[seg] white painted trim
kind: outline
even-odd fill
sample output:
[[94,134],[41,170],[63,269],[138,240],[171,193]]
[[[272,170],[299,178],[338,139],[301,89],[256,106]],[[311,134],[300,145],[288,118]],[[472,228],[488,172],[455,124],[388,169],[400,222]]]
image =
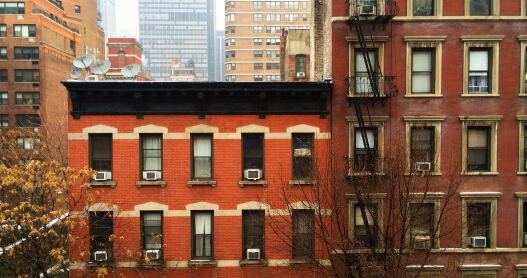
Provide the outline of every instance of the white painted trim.
[[100,124],[92,126],[91,126],[84,128],[83,129],[83,134],[98,133],[117,133],[118,131],[118,129],[114,127]]
[[139,211],[168,211],[168,205],[166,205],[154,202],[148,202],[146,203],[139,204],[135,206],[134,207],[134,211],[138,212]]
[[240,133],[238,134],[245,133],[270,133],[269,128],[270,127],[262,126],[263,125],[249,124],[251,125],[247,125],[236,128],[236,133]]
[[463,271],[495,271],[500,270],[502,266],[498,264],[464,264],[459,266],[459,269]]
[[98,211],[111,211],[115,212],[119,210],[119,208],[117,205],[113,205],[108,203],[104,203],[103,202],[99,203],[95,203],[90,205],[85,206],[85,210],[89,212]]
[[150,124],[149,125],[141,126],[134,128],[134,132],[132,132],[138,134],[143,133],[159,133],[166,134],[168,133],[168,129],[167,127]]
[[196,125],[185,128],[185,133],[189,133],[187,134],[194,133],[218,133],[219,131],[218,127],[203,124],[199,124],[197,125]]
[[197,203],[192,203],[185,206],[185,209],[189,211],[196,210],[208,210],[219,211],[219,205],[217,204],[205,202],[195,202]]

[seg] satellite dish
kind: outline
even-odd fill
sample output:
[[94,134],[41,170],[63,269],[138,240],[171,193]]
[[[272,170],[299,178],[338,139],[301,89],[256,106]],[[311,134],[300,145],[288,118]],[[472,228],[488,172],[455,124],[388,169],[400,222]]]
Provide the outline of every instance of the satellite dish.
[[81,77],[82,73],[82,69],[74,66],[70,71],[70,77],[74,79],[79,79]]
[[125,77],[134,77],[138,75],[140,70],[140,65],[138,64],[131,64],[124,66],[121,70],[121,74]]
[[94,56],[88,54],[77,58],[73,61],[73,65],[78,68],[88,68],[95,60]]
[[111,66],[111,65],[110,61],[106,60],[102,60],[104,61],[96,61],[92,66],[92,71],[94,74],[98,74],[102,75],[108,72]]

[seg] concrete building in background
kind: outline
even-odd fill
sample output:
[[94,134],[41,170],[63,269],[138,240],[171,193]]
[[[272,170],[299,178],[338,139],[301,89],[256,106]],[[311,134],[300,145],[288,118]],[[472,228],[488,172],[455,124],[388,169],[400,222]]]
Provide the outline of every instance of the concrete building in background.
[[226,28],[225,41],[225,76],[227,81],[280,81],[280,38],[282,30],[291,28],[300,29],[310,29],[311,21],[311,1],[226,1],[226,7],[225,24]]
[[187,63],[183,63],[180,59],[176,59],[172,61],[172,62],[170,70],[170,80],[173,81],[196,81],[196,75],[194,65],[191,60]]
[[97,27],[96,0],[66,1],[36,0],[15,2],[2,2],[0,12],[1,21],[0,29],[0,129],[22,127],[39,127],[45,123],[49,138],[54,140],[58,137],[65,136],[67,116],[67,100],[65,90],[59,81],[68,79],[73,59],[84,54],[86,49],[99,48],[99,58],[104,57],[104,33]]
[[[107,49],[108,47],[108,58],[111,63],[111,67],[110,71],[106,75],[106,79],[129,79],[124,77],[121,73],[121,69],[126,65],[135,64],[142,65],[142,54],[143,50],[141,45],[136,39],[132,38],[108,38]],[[143,80],[143,75],[141,70],[138,76],[132,79],[137,80]]]
[[280,72],[281,80],[286,81],[305,81],[310,80],[310,54],[311,50],[310,45],[310,30],[304,29],[290,29],[288,30],[283,30],[280,43]]
[[139,0],[139,21],[140,41],[144,49],[146,69],[151,70],[153,80],[169,80],[171,63],[173,59],[178,59],[187,64],[191,59],[195,66],[197,79],[201,81],[211,80],[214,76],[214,58],[215,16],[213,0],[191,0],[187,1],[171,0]]
[[106,42],[110,37],[115,37],[117,33],[116,30],[116,13],[115,0],[97,0],[97,4],[98,16],[101,19],[98,23],[99,26],[105,33]]
[[224,47],[225,30],[216,30],[215,32],[214,47],[215,47],[214,52],[214,77],[213,81],[224,81],[225,56]]

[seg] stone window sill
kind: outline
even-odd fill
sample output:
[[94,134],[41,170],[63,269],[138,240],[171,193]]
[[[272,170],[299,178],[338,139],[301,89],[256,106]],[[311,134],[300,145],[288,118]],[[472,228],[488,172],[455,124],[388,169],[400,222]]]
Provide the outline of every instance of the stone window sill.
[[248,186],[258,186],[267,187],[267,181],[265,180],[258,180],[254,181],[246,180],[241,180],[243,181],[239,181],[239,186],[243,188],[243,187]]
[[499,172],[463,172],[460,174],[467,176],[495,176],[499,175]]
[[159,260],[151,261],[145,262],[147,261],[141,261],[137,263],[137,267],[140,268],[155,268],[164,267],[165,265],[165,261],[161,259]]
[[188,261],[188,266],[191,267],[213,267],[217,266],[217,262],[214,260],[192,260]]
[[518,174],[516,175],[527,175],[527,172],[525,171],[521,171],[516,173]]
[[407,94],[403,97],[408,98],[440,98],[444,96],[441,94]]
[[141,180],[140,181],[136,181],[136,185],[137,187],[150,186],[157,186],[164,187],[166,186],[166,182],[162,180],[155,181],[151,181]]
[[465,97],[499,97],[500,95],[496,93],[466,93],[468,94],[463,94],[460,96]]
[[303,185],[316,185],[317,182],[315,180],[307,179],[296,179],[294,180],[290,180],[289,183],[290,186]]
[[314,262],[314,260],[309,258],[299,258],[297,259],[290,259],[289,262],[290,265],[303,264],[313,264]]
[[108,261],[102,262],[92,261],[91,261],[86,264],[86,267],[90,268],[107,267],[116,267],[116,263],[112,260]]
[[264,266],[268,265],[268,261],[264,259],[257,260],[253,260],[243,259],[239,261],[240,266],[250,266],[254,265],[256,266],[260,265]]
[[191,181],[187,181],[187,186],[190,188],[194,186],[207,186],[216,187],[217,183],[215,180],[189,180]]
[[112,180],[106,181],[93,181],[93,180],[86,183],[88,187],[92,188],[93,187],[106,187],[115,188],[116,186],[116,182]]

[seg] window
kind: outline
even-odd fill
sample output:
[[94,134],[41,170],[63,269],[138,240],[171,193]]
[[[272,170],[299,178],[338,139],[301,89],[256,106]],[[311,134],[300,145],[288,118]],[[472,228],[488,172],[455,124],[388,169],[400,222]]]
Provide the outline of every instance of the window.
[[228,41],[230,41],[230,44],[231,46],[236,44],[236,39],[232,38]]
[[39,70],[15,70],[15,82],[27,82],[36,83],[40,82],[40,74]]
[[428,241],[430,245],[429,245],[432,249],[434,246],[433,241],[435,230],[435,203],[410,203],[409,207],[410,217],[410,237],[411,243],[415,249],[416,243],[419,244],[423,241]]
[[0,114],[0,128],[7,128],[9,126],[8,119],[8,115],[6,114]]
[[108,256],[108,260],[112,258],[113,245],[113,241],[111,238],[113,234],[113,213],[110,211],[98,211],[96,212],[90,212],[89,215],[90,242],[91,256],[91,261],[95,261],[94,255],[96,251],[106,251]]
[[17,126],[25,128],[26,126],[27,128],[40,127],[41,125],[41,120],[39,115],[31,114],[21,114],[15,116]]
[[192,175],[193,179],[212,179],[213,174],[212,159],[212,134],[192,134]]
[[37,47],[15,47],[14,50],[15,55],[15,59],[26,60],[39,60],[39,48]]
[[491,83],[491,69],[492,53],[490,49],[474,48],[469,48],[469,84],[468,93],[490,93]]
[[376,128],[365,128],[364,133],[359,128],[355,129],[354,139],[355,145],[353,159],[353,166],[355,171],[360,172],[370,172],[370,169],[374,170],[377,169],[377,152],[376,148],[377,142],[377,132]]
[[434,62],[435,61],[434,54],[434,49],[419,49],[413,48],[412,53],[412,94],[427,93],[434,93],[435,88],[434,81],[434,67],[435,69]]
[[256,58],[262,58],[263,56],[263,51],[261,50],[255,50],[253,55],[255,59]]
[[267,39],[266,40],[266,45],[279,45],[280,43],[280,39],[276,38],[269,38]]
[[141,211],[141,227],[142,249],[145,250],[161,250],[163,243],[163,233],[162,220],[163,216],[162,212],[147,212]]
[[263,63],[254,63],[253,67],[254,67],[255,70],[259,70],[263,69]]
[[0,47],[0,60],[6,60],[8,57],[7,52],[7,48],[5,47]]
[[263,26],[254,26],[253,28],[253,32],[256,33],[262,33],[263,31]]
[[280,57],[280,54],[278,50],[267,50],[266,53],[266,57],[269,58],[276,58]]
[[518,211],[519,215],[518,232],[518,243],[519,241],[518,247],[523,247],[523,248],[527,247],[527,194],[523,192],[517,192],[516,195],[518,198]]
[[293,179],[308,179],[312,178],[313,156],[313,152],[314,134],[309,134],[298,133],[292,135],[293,155]]
[[213,250],[214,246],[213,241],[213,212],[209,211],[192,211],[192,259],[204,259],[211,260],[213,257]]
[[263,81],[263,75],[254,75],[254,81]]
[[226,54],[226,58],[235,58],[236,56],[236,51],[232,50],[231,51],[227,51],[225,52]]
[[36,29],[35,25],[14,25],[14,37],[36,37]]
[[378,208],[377,204],[369,204],[364,206],[364,214],[363,214],[359,205],[355,203],[354,208],[354,220],[353,239],[357,247],[376,247],[378,244],[378,218],[377,216],[378,212]]
[[0,105],[8,105],[8,92],[0,92]]
[[225,15],[225,22],[231,22],[235,20],[235,14],[231,14],[233,13]]
[[411,165],[417,168],[415,163],[430,163],[430,168],[433,172],[435,161],[435,150],[434,152],[435,144],[435,127],[412,127],[410,131],[410,157]]
[[416,16],[433,16],[435,12],[434,9],[434,0],[413,0],[413,15]]
[[253,21],[258,22],[262,21],[263,19],[263,14],[257,13],[258,14],[254,14],[253,17]]
[[[367,64],[365,58],[362,51],[356,48],[355,53],[355,93],[360,94],[371,93],[373,92],[371,82],[368,76]],[[373,49],[368,49],[367,54],[369,58],[370,64],[375,73],[374,72],[374,77],[376,80],[377,64],[377,51]]]
[[280,2],[276,1],[267,1],[266,4],[266,8],[269,9],[280,9]]
[[18,105],[29,105],[36,106],[40,105],[40,93],[38,92],[16,92],[15,97],[15,104]]
[[269,21],[280,21],[280,14],[266,14],[266,20]]
[[263,178],[264,162],[264,134],[253,133],[255,134],[242,134],[242,155],[243,159],[242,164],[243,170],[252,169],[260,169],[262,172],[262,176]]
[[[467,234],[468,238],[473,237],[486,237],[486,245],[483,247],[490,247],[490,236],[491,214],[491,204],[487,202],[482,203],[476,202],[471,202],[467,204]],[[471,247],[476,247],[475,245]]]
[[8,82],[8,71],[6,70],[2,70],[4,69],[0,70],[0,82]]
[[236,63],[226,63],[225,66],[225,70],[229,71],[230,70],[236,70]]
[[229,82],[235,82],[236,80],[236,76],[234,75],[226,75],[226,81]]
[[243,243],[242,258],[247,259],[247,249],[260,249],[260,258],[263,259],[264,257],[264,222],[265,212],[262,210],[243,210],[242,214],[243,232]]
[[527,95],[527,37],[520,39],[521,43],[520,64],[520,90],[519,94],[522,95]]
[[258,9],[262,9],[263,5],[262,6],[262,1],[256,1],[254,2],[253,3],[253,7],[255,10]]
[[40,140],[39,138],[27,137],[20,137],[18,138],[17,139],[17,144],[19,149],[26,150],[32,150],[37,149],[40,144]]
[[306,73],[306,55],[300,54],[295,56],[295,65],[296,73]]
[[263,45],[263,39],[259,38],[255,38],[254,40],[253,38],[253,44],[256,45]]
[[518,170],[519,168],[518,174],[527,174],[527,116],[520,115],[518,116],[519,124],[519,165]]
[[490,171],[490,127],[468,127],[468,143],[467,166],[467,171]]
[[298,21],[299,19],[299,14],[285,14],[284,17],[284,21]]
[[25,3],[23,2],[3,2],[5,3],[0,3],[0,14],[25,14]]
[[280,81],[280,76],[278,75],[266,75],[266,80],[269,81]]
[[105,171],[112,172],[112,134],[89,134],[90,159],[90,168],[99,171]]
[[278,70],[280,67],[280,63],[266,63],[266,69],[269,70]]
[[298,259],[313,258],[314,254],[314,216],[312,210],[293,210],[292,217],[293,226],[292,241],[292,245],[293,249],[292,252],[293,258]]
[[75,5],[74,8],[74,12],[78,14],[82,13],[81,12],[81,7],[79,5]]
[[162,172],[162,136],[157,134],[141,134],[141,171],[157,171]]
[[494,0],[469,0],[470,2],[470,15],[475,16],[487,16],[492,15],[492,1]]
[[7,35],[7,26],[4,24],[0,24],[0,37],[6,37]]

